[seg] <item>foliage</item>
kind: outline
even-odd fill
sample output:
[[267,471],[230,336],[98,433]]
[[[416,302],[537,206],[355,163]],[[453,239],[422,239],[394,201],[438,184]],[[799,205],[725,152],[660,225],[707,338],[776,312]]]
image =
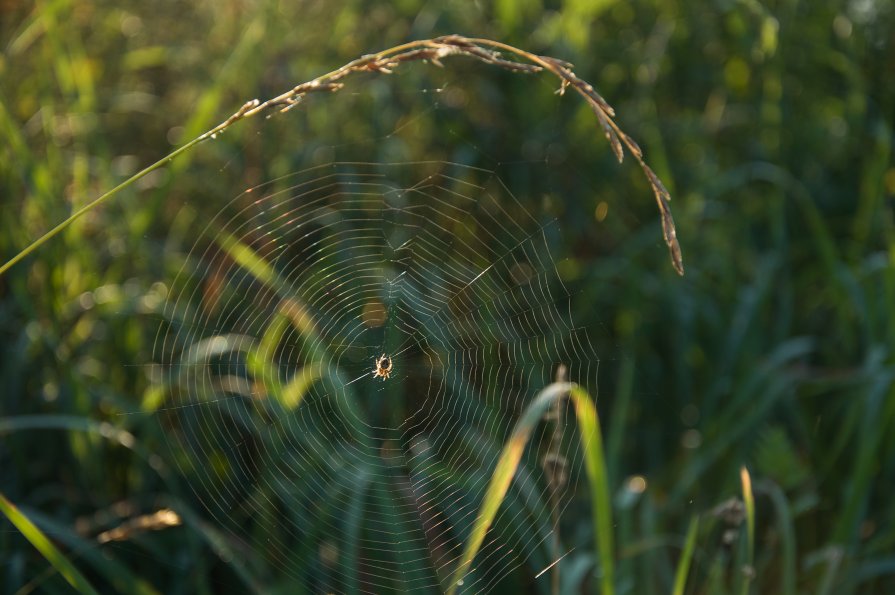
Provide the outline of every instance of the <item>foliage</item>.
[[[555,85],[469,63],[442,72],[420,66],[371,83],[356,95],[318,100],[262,123],[246,122],[165,166],[80,220],[0,278],[0,490],[100,592],[132,585],[145,592],[294,591],[303,587],[278,574],[263,545],[277,524],[260,517],[250,544],[236,543],[207,516],[190,476],[165,456],[165,438],[152,411],[164,401],[149,362],[170,279],[185,265],[196,227],[241,189],[312,163],[360,152],[368,160],[447,159],[490,168],[506,155],[548,156],[558,171],[499,165],[527,206],[561,222],[566,259],[559,264],[583,322],[603,330],[598,404],[615,525],[614,585],[617,593],[882,593],[895,589],[895,515],[888,499],[895,477],[893,198],[895,182],[892,154],[895,93],[892,5],[885,2],[731,1],[468,2],[215,2],[191,6],[58,0],[33,4],[0,3],[0,185],[0,259],[4,262],[70,213],[223,119],[251,97],[268,97],[368,52],[408,41],[453,33],[496,39],[569,60],[617,109],[619,125],[639,141],[645,157],[671,192],[688,275],[680,279],[667,262],[647,184],[634,164],[618,166],[587,106],[554,95]],[[0,533],[0,590],[65,592],[69,583],[8,523]],[[561,562],[564,592],[596,588],[594,531],[586,488],[565,512],[563,537],[573,549]],[[495,588],[550,592],[547,576],[531,581],[537,569],[522,568]],[[123,540],[108,532],[169,508],[180,523],[130,531]],[[284,407],[301,407],[301,388],[281,386]],[[349,501],[353,477],[332,484],[332,499]],[[369,497],[390,502],[381,484],[369,483]],[[409,121],[415,134],[400,138],[387,135]],[[309,546],[294,553],[312,563],[321,553]]]

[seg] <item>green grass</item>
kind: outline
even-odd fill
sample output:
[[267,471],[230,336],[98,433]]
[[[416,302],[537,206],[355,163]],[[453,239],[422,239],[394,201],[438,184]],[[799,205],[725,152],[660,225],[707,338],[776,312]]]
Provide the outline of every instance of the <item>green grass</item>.
[[685,542],[675,574],[675,578],[672,593],[674,595],[683,595],[684,593],[695,547],[698,531],[699,522],[698,517],[694,517],[691,521],[687,532]]
[[[403,480],[409,473],[452,496],[456,506],[438,511],[453,528],[446,549],[488,529],[473,579],[490,579],[488,549],[520,549],[512,535],[544,539],[527,561],[492,585],[497,592],[550,593],[552,571],[533,578],[557,558],[536,453],[543,426],[535,424],[533,443],[509,442],[513,428],[496,426],[484,411],[448,454],[470,461],[468,468],[420,457],[418,469],[387,466],[359,429],[369,421],[347,415],[368,409],[367,396],[345,392],[332,405],[344,419],[358,419],[352,445],[328,454],[358,464],[329,474],[327,458],[306,459],[284,478],[275,456],[290,456],[284,426],[250,434],[272,456],[259,472],[267,484],[251,495],[264,506],[213,516],[202,470],[170,450],[165,430],[174,396],[190,380],[149,367],[158,328],[195,319],[197,303],[172,313],[164,305],[179,270],[200,265],[188,252],[207,220],[244,189],[326,159],[407,160],[419,156],[495,169],[531,213],[557,220],[555,249],[580,322],[597,331],[600,436],[605,436],[605,470],[594,472],[580,457],[573,489],[565,495],[558,569],[563,593],[886,593],[895,589],[895,519],[889,493],[895,484],[895,237],[892,224],[895,81],[890,74],[894,10],[885,2],[524,2],[516,12],[503,3],[225,3],[183,11],[178,7],[66,0],[0,8],[0,262],[121,184],[113,200],[104,200],[0,276],[0,490],[20,511],[0,529],[0,592],[71,592],[71,576],[104,592],[313,592],[336,574],[350,578],[343,586],[362,589],[371,559],[365,545],[380,523],[400,523],[414,502]],[[554,94],[557,84],[460,61],[443,70],[415,64],[390,76],[371,75],[345,95],[310,98],[307,105],[270,119],[244,121],[223,135],[157,163],[179,145],[229,116],[249,97],[268,97],[358,56],[409,40],[457,32],[496,39],[572,61],[617,109],[618,119],[674,194],[674,210],[688,274],[679,279],[667,262],[650,191],[635,163],[618,165],[586,104]],[[276,398],[269,401],[275,420],[308,413],[310,387],[345,384],[342,370],[309,367],[295,377],[280,376],[270,365],[283,341],[317,345],[306,319],[285,308],[244,347],[252,372]],[[396,593],[419,584],[447,583],[458,566],[437,567],[417,553],[426,533],[410,522],[398,531],[413,538],[382,547],[382,564],[406,568],[387,585]],[[184,525],[99,544],[97,534],[146,512],[170,506]],[[277,271],[266,270],[262,256],[221,237],[220,249],[275,292]],[[293,438],[315,442],[334,430],[316,416],[308,435]],[[324,562],[324,544],[350,551],[333,569]],[[518,463],[493,470],[507,446],[520,446]],[[351,469],[378,469],[359,489]],[[585,457],[579,441],[563,444],[563,452]],[[569,420],[570,435],[596,433]],[[318,508],[283,504],[310,501],[326,493]],[[145,166],[155,168],[138,182],[125,183]],[[305,540],[290,535],[288,525],[305,527]],[[494,487],[485,516],[481,494]],[[742,514],[720,515],[726,502]]]
[[480,507],[458,563],[448,585],[447,592],[451,595],[464,585],[464,579],[469,571],[502,504],[512,481],[518,470],[522,454],[531,435],[546,413],[556,402],[568,398],[574,407],[580,434],[591,496],[591,511],[600,567],[599,571],[601,592],[607,595],[615,594],[614,575],[615,558],[612,515],[610,506],[609,485],[596,406],[592,398],[580,387],[566,383],[555,383],[547,387],[536,396],[520,418],[505,445],[492,473]]
[[71,561],[56,548],[43,532],[0,493],[0,511],[54,567],[65,579],[69,584],[79,592],[87,595],[96,594],[97,592]]

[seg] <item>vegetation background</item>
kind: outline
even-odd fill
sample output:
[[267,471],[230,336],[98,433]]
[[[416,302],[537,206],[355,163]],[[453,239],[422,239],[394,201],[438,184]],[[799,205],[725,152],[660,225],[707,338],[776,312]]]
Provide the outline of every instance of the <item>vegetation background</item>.
[[[598,399],[613,497],[617,593],[669,593],[691,518],[700,517],[686,593],[895,593],[895,352],[895,271],[893,127],[895,120],[895,4],[885,0],[701,0],[425,2],[231,0],[188,2],[52,0],[22,3],[0,1],[0,259],[4,262],[68,214],[144,166],[219,122],[249,98],[266,98],[362,55],[410,40],[452,33],[491,38],[570,61],[607,98],[671,192],[688,274],[680,279],[668,263],[650,190],[634,164],[618,165],[584,103],[554,96],[555,82],[455,60],[443,71],[417,64],[390,78],[372,76],[343,97],[320,98],[271,122],[244,122],[128,189],[0,278],[0,491],[46,532],[99,590],[181,593],[243,592],[253,588],[299,592],[261,553],[264,534],[237,555],[215,530],[185,476],[168,485],[159,478],[164,439],[144,417],[117,415],[137,408],[151,386],[143,368],[125,364],[150,362],[157,319],[149,314],[192,243],[191,227],[243,188],[332,155],[333,144],[363,143],[369,160],[456,159],[484,167],[521,151],[540,156],[554,143],[572,177],[548,180],[558,200],[532,204],[551,211],[568,231],[568,271],[591,323],[605,329],[608,359],[602,364]],[[10,523],[0,528],[0,592],[67,592],[68,584]],[[595,588],[587,507],[571,508],[566,591]],[[141,533],[124,542],[97,543],[98,532],[164,506],[174,497],[195,514],[178,527]],[[754,562],[744,571],[745,532],[736,513],[741,465],[750,469],[756,502]],[[550,581],[531,579],[537,569],[522,567],[495,589],[549,593]],[[370,143],[396,129],[408,113],[415,123],[414,144]],[[519,178],[516,182],[540,200],[545,180]],[[437,100],[424,90],[461,89]]]

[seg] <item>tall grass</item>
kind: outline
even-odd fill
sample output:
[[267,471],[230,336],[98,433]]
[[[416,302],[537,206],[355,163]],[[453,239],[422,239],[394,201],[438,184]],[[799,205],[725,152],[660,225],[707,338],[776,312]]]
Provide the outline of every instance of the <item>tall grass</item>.
[[[196,137],[75,211],[64,220],[29,244],[0,267],[0,275],[83,216],[133,184],[207,140],[216,138],[234,124],[244,119],[275,110],[284,113],[300,105],[310,94],[339,92],[344,86],[343,79],[359,72],[391,73],[405,62],[426,61],[442,67],[441,60],[455,56],[469,57],[513,72],[534,73],[546,70],[557,77],[561,84],[559,95],[571,88],[584,98],[594,113],[618,161],[622,163],[625,149],[631,154],[641,167],[654,194],[661,216],[663,235],[671,255],[672,263],[677,272],[683,276],[683,262],[669,203],[670,195],[662,182],[645,162],[639,145],[616,124],[614,110],[589,83],[579,78],[573,71],[570,63],[546,56],[539,56],[504,43],[486,39],[470,39],[455,34],[433,39],[409,42],[352,61],[337,69],[294,87],[266,101],[255,99],[248,101],[224,121]],[[505,59],[496,50],[505,51],[526,60],[529,64]]]
[[86,595],[92,595],[98,593],[71,561],[56,548],[47,536],[11,503],[0,493],[0,511],[53,566],[65,579],[69,584],[79,592]]
[[[571,2],[544,11],[538,2],[425,6],[419,3],[219,3],[195,9],[64,1],[1,7],[0,104],[0,253],[4,262],[98,196],[219,121],[247,96],[269,96],[373,48],[460,31],[568,58],[619,107],[618,122],[639,139],[656,172],[677,198],[677,221],[689,262],[683,283],[657,264],[654,209],[628,197],[648,190],[637,168],[617,168],[594,127],[588,103],[556,102],[553,83],[457,62],[445,71],[401,66],[391,86],[357,84],[358,93],[372,92],[369,104],[346,93],[275,118],[276,127],[249,120],[158,167],[85,214],[0,277],[0,489],[100,592],[131,584],[145,592],[300,592],[305,586],[281,575],[265,556],[265,538],[281,530],[268,516],[242,520],[265,527],[240,543],[210,522],[186,474],[165,478],[164,437],[150,416],[117,414],[159,408],[160,389],[145,368],[121,364],[148,361],[169,279],[182,266],[196,226],[238,188],[283,174],[335,144],[328,127],[363,135],[395,111],[412,110],[420,126],[413,152],[442,151],[447,139],[473,139],[480,155],[502,156],[554,145],[550,163],[576,173],[546,185],[520,168],[511,170],[534,212],[548,212],[562,223],[568,259],[561,264],[584,324],[606,329],[599,389],[616,545],[614,584],[618,593],[740,593],[747,550],[753,551],[751,593],[886,593],[895,589],[890,487],[895,481],[892,389],[895,285],[891,216],[894,79],[891,70],[893,13],[888,3],[780,2]],[[70,583],[12,524],[0,529],[0,592],[70,592]],[[573,495],[564,526],[563,593],[598,585],[589,493]],[[178,512],[184,524],[101,545],[97,534],[167,505]],[[312,574],[321,554],[312,544],[327,530],[319,519],[289,510],[313,537],[291,552]],[[750,469],[755,528],[747,528],[741,467]],[[381,504],[401,502],[399,490],[377,482],[366,493]],[[350,493],[351,477],[337,477],[327,487],[334,506]],[[513,585],[534,592],[549,592],[547,576]],[[389,160],[396,143],[382,141],[368,159]],[[403,580],[430,579],[431,569],[417,568]],[[462,104],[466,125],[444,116]],[[489,476],[450,477],[479,487]],[[428,89],[442,89],[438,111],[433,106]],[[301,399],[286,397],[282,406],[302,407]]]
[[452,594],[464,585],[464,580],[506,495],[519,466],[525,446],[536,427],[555,403],[568,398],[573,404],[580,433],[591,497],[591,513],[600,565],[599,569],[601,592],[607,595],[615,594],[614,575],[615,563],[613,525],[610,502],[610,492],[602,443],[602,437],[595,405],[590,396],[579,387],[568,383],[555,383],[542,390],[526,408],[504,446],[491,476],[478,513],[446,592]]

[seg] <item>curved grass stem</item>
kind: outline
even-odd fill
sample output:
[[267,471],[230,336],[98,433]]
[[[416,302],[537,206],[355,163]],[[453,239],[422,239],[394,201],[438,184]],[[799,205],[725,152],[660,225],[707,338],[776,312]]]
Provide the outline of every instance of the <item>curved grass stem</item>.
[[[669,204],[670,195],[662,182],[644,161],[641,149],[633,139],[623,132],[614,120],[615,111],[592,86],[574,73],[570,63],[547,56],[540,56],[504,43],[486,39],[466,38],[455,34],[431,39],[413,41],[393,47],[375,54],[365,55],[313,80],[300,84],[266,101],[250,100],[224,121],[134,175],[78,210],[29,245],[0,267],[1,275],[85,214],[99,206],[133,183],[204,141],[221,133],[240,120],[274,110],[285,112],[297,106],[306,95],[322,92],[337,92],[345,86],[342,80],[350,75],[361,72],[390,73],[405,62],[426,61],[442,67],[441,59],[454,56],[466,56],[513,72],[536,73],[546,69],[560,79],[559,95],[571,88],[584,98],[594,113],[617,159],[622,162],[625,150],[634,157],[643,171],[652,189],[660,211],[663,234],[675,270],[682,275],[684,271],[681,253]],[[509,53],[524,61],[506,60],[499,52]]]

